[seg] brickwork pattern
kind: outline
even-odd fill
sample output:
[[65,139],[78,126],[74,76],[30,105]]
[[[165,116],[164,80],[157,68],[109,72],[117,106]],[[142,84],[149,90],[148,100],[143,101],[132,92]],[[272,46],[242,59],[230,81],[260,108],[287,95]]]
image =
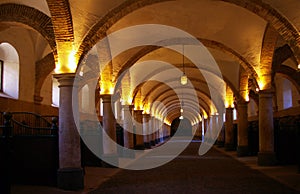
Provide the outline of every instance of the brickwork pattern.
[[53,71],[55,67],[55,63],[53,54],[51,53],[50,53],[42,59],[36,62],[36,68],[35,81],[36,79],[34,94],[35,98],[35,101],[42,100],[40,97],[40,92],[43,84],[47,76]]
[[300,54],[300,37],[299,32],[296,28],[287,18],[282,15],[276,10],[269,5],[261,1],[255,0],[220,0],[222,1],[235,4],[248,10],[261,17],[273,26],[280,35],[287,41],[291,48],[294,52],[299,62]]
[[56,46],[52,23],[51,18],[46,15],[38,10],[24,5],[14,4],[3,4],[1,5],[0,6],[0,22],[19,22],[29,26],[36,30],[43,35],[43,36],[48,42],[50,46],[54,51],[56,47]]
[[69,41],[73,42],[74,40],[74,36],[72,18],[69,4],[68,0],[47,0],[48,6],[50,11],[53,24],[53,28],[55,33],[55,37],[56,41],[61,42]]

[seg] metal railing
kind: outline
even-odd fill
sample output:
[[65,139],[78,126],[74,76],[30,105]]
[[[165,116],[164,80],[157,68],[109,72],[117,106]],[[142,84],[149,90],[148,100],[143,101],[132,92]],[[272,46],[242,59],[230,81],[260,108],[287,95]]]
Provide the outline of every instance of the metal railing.
[[0,135],[3,136],[38,136],[57,135],[58,129],[57,125],[58,121],[57,117],[52,117],[50,122],[42,116],[35,113],[27,112],[11,112],[13,113],[5,112],[0,112],[0,122],[4,124],[4,126],[0,126]]

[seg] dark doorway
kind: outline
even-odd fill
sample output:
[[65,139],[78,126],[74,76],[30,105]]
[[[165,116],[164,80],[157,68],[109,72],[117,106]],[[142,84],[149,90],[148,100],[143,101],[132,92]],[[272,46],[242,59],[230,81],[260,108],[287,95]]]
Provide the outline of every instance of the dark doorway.
[[172,124],[171,125],[171,136],[174,136],[175,132],[177,137],[177,135],[180,136],[192,136],[193,132],[192,134],[192,126],[189,120],[184,118],[184,119],[175,118],[177,119],[173,120]]

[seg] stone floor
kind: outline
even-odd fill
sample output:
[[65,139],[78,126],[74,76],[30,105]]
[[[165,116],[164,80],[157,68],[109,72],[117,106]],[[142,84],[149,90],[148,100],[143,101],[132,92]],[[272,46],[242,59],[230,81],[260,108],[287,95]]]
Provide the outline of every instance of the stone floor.
[[33,186],[13,185],[12,190],[12,194],[39,194],[88,193],[93,194],[112,193],[125,194],[170,193],[178,193],[182,194],[187,193],[199,193],[218,194],[231,193],[229,194],[241,193],[245,194],[249,193],[253,194],[283,193],[292,194],[300,193],[300,174],[297,174],[297,166],[284,166],[260,167],[256,165],[257,157],[236,157],[236,152],[226,152],[221,148],[214,147],[208,153],[203,156],[197,155],[200,142],[193,142],[188,147],[180,156],[168,163],[160,167],[149,170],[134,171],[112,168],[86,167],[85,188],[83,191],[64,191],[56,188],[48,187]]

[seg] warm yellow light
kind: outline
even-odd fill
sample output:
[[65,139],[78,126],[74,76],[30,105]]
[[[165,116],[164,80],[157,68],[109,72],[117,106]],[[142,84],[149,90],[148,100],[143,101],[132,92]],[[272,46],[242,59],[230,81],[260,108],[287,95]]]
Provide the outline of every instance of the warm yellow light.
[[228,108],[234,108],[234,104],[230,102],[225,102],[225,107]]
[[164,122],[166,125],[171,126],[171,122],[167,119],[165,119]]
[[185,119],[184,118],[182,115],[178,118],[181,120]]
[[208,117],[207,113],[203,111],[204,120],[205,119],[209,118]]
[[202,122],[202,118],[203,117],[199,116],[199,122]]
[[77,68],[77,64],[78,60],[76,56],[76,51],[74,47],[72,42],[64,42],[62,43],[58,43],[57,47],[58,59],[55,69],[55,73],[73,73],[75,72]]
[[171,126],[171,122],[165,119],[165,123],[166,125]]
[[245,101],[248,102],[249,102],[250,98],[249,99],[249,95],[246,95],[245,97]]
[[265,85],[265,81],[261,80],[259,80],[258,83],[259,88],[256,88],[256,91],[259,91],[260,89],[263,90],[264,89],[266,84]]
[[134,106],[135,108],[133,109],[138,110],[143,110],[142,102],[141,104],[139,101],[135,101]]
[[183,109],[181,107],[180,112],[183,113]]
[[105,81],[101,80],[100,85],[101,91],[100,89],[100,94],[113,94],[114,92],[114,88],[113,84],[109,81]]
[[182,85],[186,85],[188,80],[186,75],[184,73],[181,77],[180,81]]
[[113,94],[114,92],[114,87],[111,86],[110,89],[110,94]]
[[71,72],[75,72],[77,67],[76,51],[74,50],[72,50],[69,55],[68,58],[68,68]]
[[149,106],[144,106],[144,109],[143,114],[150,114],[150,111]]
[[300,70],[300,64],[298,64],[298,70]]
[[155,118],[161,121],[163,121],[163,117],[161,115],[157,114],[156,115],[155,117],[157,117]]
[[129,97],[122,98],[122,105],[131,105],[132,103],[132,98],[128,96]]
[[233,108],[234,106],[234,100],[233,93],[230,87],[227,86],[226,89],[225,105],[226,108]]

